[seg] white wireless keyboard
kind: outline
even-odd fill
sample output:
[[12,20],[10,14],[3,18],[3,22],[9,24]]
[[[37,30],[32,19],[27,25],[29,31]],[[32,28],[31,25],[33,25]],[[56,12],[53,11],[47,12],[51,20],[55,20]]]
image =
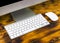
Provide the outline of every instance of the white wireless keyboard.
[[44,27],[45,26],[51,24],[40,14],[33,16],[25,19],[11,24],[4,26],[11,39],[13,39],[20,36],[32,31],[37,29],[40,28]]

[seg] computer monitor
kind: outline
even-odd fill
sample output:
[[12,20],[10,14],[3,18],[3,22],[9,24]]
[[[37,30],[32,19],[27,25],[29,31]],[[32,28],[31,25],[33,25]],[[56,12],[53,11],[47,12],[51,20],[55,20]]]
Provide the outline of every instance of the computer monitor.
[[0,16],[4,15],[8,13],[10,13],[14,11],[22,9],[27,7],[41,3],[45,1],[48,1],[46,0],[0,0]]

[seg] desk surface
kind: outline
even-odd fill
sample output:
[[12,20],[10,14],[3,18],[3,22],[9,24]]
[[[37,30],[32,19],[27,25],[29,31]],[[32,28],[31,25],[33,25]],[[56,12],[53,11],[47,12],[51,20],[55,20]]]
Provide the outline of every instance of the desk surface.
[[[8,36],[5,30],[5,29],[2,28],[2,25],[0,27],[1,30],[0,30],[0,43],[8,43],[9,42],[9,43],[60,43],[60,20],[57,21],[57,22],[51,22],[51,25],[41,28],[40,29],[36,30],[17,38],[13,40],[10,40],[10,38]],[[57,0],[53,1],[54,3],[52,3],[51,1],[47,1],[47,2],[42,3],[35,6],[30,7],[31,10],[33,10],[36,14],[41,13],[43,14],[47,12],[49,12],[51,11],[57,14],[60,19],[60,1],[57,1]],[[3,18],[3,19],[0,20],[1,22],[0,23],[4,25],[14,22],[14,20],[13,19],[9,19],[13,17],[9,14],[8,15],[2,16],[0,18]],[[50,21],[49,19],[47,18]],[[5,18],[5,19],[4,18]],[[7,19],[8,18],[8,19]],[[8,22],[7,22],[8,21]],[[8,41],[7,41],[8,40]]]

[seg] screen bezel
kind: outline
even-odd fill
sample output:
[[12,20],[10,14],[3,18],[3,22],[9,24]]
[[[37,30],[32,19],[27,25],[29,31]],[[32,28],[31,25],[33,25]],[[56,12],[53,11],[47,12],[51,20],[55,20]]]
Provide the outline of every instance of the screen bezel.
[[41,3],[46,1],[48,0],[24,0],[22,1],[21,1],[11,4],[4,6],[0,7],[0,16],[13,12],[17,10],[18,10],[28,7]]

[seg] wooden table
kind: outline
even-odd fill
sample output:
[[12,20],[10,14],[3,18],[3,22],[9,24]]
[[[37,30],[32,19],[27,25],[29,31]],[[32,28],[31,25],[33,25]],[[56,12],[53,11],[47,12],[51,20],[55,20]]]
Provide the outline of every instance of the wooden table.
[[[1,39],[0,39],[0,43],[8,43],[9,41],[10,43],[60,43],[60,20],[57,21],[56,22],[53,22],[48,17],[44,16],[46,12],[53,12],[58,15],[59,18],[60,19],[60,0],[57,1],[57,0],[54,0],[54,1],[47,1],[37,5],[39,5],[31,6],[31,7],[29,7],[31,10],[37,14],[41,13],[43,16],[51,23],[51,25],[39,29],[31,32],[15,39],[14,40],[11,40],[8,36],[6,31],[5,31],[5,29],[2,29],[0,32],[0,33],[2,33],[2,35],[0,35]],[[7,18],[12,18],[11,15],[9,14],[3,17],[3,16],[1,18],[5,18],[6,17],[6,19],[1,21],[0,23],[1,23],[4,25],[11,23],[15,21],[13,19],[11,20],[11,19],[7,19]],[[8,23],[7,21],[9,21]],[[7,17],[6,16],[7,16]],[[10,20],[10,21],[9,21]],[[4,33],[4,34],[3,34]],[[2,37],[3,36],[3,37]],[[7,41],[8,40],[8,41]]]

